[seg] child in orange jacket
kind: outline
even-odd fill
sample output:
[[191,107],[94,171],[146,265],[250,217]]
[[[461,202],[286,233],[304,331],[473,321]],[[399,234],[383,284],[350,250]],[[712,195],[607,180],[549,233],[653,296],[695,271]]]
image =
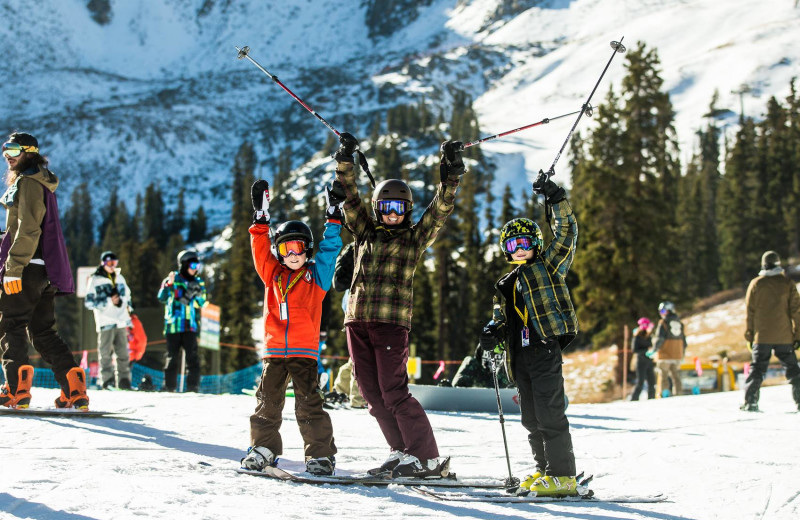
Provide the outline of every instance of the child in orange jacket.
[[265,180],[256,180],[251,189],[254,212],[253,224],[250,228],[252,253],[256,270],[265,285],[264,310],[265,343],[266,351],[262,376],[256,395],[258,404],[251,418],[251,447],[241,462],[242,468],[259,471],[276,463],[276,457],[282,453],[282,441],[279,431],[288,383],[291,377],[295,395],[297,423],[304,441],[306,468],[309,473],[319,475],[333,475],[336,451],[330,417],[323,408],[323,397],[318,388],[318,371],[320,320],[323,299],[331,286],[336,259],[341,248],[341,203],[344,199],[328,191],[329,205],[325,232],[316,258],[312,259],[314,252],[313,234],[308,226],[300,221],[288,221],[280,225],[271,237],[269,222],[269,186]]

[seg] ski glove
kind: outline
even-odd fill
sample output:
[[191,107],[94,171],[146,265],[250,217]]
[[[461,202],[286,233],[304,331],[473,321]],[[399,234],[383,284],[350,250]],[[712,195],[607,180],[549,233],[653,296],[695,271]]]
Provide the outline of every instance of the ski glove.
[[251,188],[251,197],[254,210],[253,217],[253,224],[269,224],[270,219],[269,210],[269,198],[270,198],[268,182],[260,178],[259,180],[255,181]]
[[484,352],[495,353],[500,353],[505,349],[505,345],[503,341],[503,335],[501,329],[502,324],[492,320],[484,327],[480,337],[480,347]]
[[560,187],[551,180],[550,179],[548,174],[540,170],[539,174],[532,186],[534,193],[538,195],[544,195],[548,203],[555,204],[563,201],[566,197],[566,193],[563,187]]
[[345,162],[354,163],[354,159],[353,155],[358,146],[358,141],[351,133],[344,132],[339,135],[340,146],[334,157],[337,162]]
[[330,220],[343,220],[342,206],[346,198],[343,184],[338,180],[334,180],[331,187],[326,187],[326,198],[328,205],[326,212],[326,218]]
[[22,289],[21,281],[21,277],[17,277],[5,276],[3,279],[3,291],[8,295],[20,293]]
[[465,173],[465,167],[461,155],[463,148],[463,144],[459,141],[444,141],[441,146],[440,178],[443,183],[449,179],[456,180]]
[[793,347],[796,352],[799,348],[800,350],[800,340],[796,340],[794,343]]

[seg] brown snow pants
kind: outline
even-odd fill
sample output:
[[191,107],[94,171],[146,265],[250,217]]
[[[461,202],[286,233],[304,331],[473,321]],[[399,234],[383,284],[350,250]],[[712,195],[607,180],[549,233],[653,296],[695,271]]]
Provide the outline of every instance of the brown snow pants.
[[317,360],[308,358],[295,357],[283,358],[271,357],[265,359],[262,375],[256,394],[258,402],[255,412],[250,418],[251,428],[251,445],[268,447],[276,456],[283,454],[283,445],[279,430],[282,423],[282,413],[285,402],[285,394],[291,377],[295,396],[295,413],[297,424],[304,442],[304,453],[306,458],[316,458],[334,455],[337,451],[334,441],[330,417],[323,407],[324,398],[318,386]]

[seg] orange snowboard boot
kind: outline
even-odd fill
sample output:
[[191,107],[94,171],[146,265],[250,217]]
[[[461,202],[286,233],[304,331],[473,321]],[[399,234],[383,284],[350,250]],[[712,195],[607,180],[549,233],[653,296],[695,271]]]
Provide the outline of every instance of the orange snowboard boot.
[[73,408],[83,410],[88,410],[89,399],[86,393],[86,389],[85,372],[80,367],[74,367],[67,372],[66,376],[69,389],[69,395],[65,395],[63,388],[60,397],[55,400],[55,406],[58,408]]
[[31,398],[30,389],[32,385],[34,370],[31,365],[24,365],[19,367],[18,372],[18,380],[16,392],[12,393],[7,382],[0,389],[0,406],[5,406],[11,408],[28,408],[30,403]]

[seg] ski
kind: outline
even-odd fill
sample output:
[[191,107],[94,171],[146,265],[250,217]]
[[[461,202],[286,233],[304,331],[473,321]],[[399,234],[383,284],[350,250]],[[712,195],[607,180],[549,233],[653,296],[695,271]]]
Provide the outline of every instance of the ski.
[[495,479],[488,481],[484,479],[459,479],[452,473],[445,477],[413,478],[405,477],[391,478],[390,472],[377,475],[363,474],[319,476],[303,472],[298,472],[276,467],[268,467],[261,471],[250,470],[243,468],[235,469],[237,473],[298,483],[321,485],[325,484],[342,485],[385,486],[393,485],[416,486],[421,485],[440,488],[462,488],[503,489],[503,483]]
[[480,491],[476,492],[456,491],[440,491],[429,489],[424,486],[411,486],[412,490],[424,496],[441,501],[466,502],[507,503],[559,503],[564,502],[571,503],[575,502],[588,503],[594,502],[619,503],[655,503],[667,500],[666,496],[662,494],[650,495],[617,495],[597,496],[590,491],[584,495],[562,497],[522,496],[505,494],[498,492],[490,492]]
[[24,417],[63,417],[75,419],[98,418],[112,418],[125,419],[129,412],[115,412],[86,410],[82,410],[71,408],[60,409],[58,408],[18,408],[14,409],[10,408],[0,407],[0,415]]

